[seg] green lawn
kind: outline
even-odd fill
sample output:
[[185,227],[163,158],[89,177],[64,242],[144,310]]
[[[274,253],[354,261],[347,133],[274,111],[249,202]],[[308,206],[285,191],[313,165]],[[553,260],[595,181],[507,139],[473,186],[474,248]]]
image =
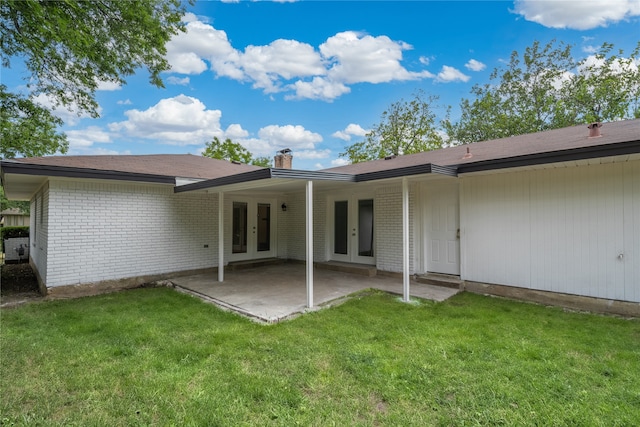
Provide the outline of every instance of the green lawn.
[[1,425],[319,425],[558,425],[591,426],[640,425],[640,321],[580,313],[464,293],[442,303],[403,304],[395,297],[379,292],[363,294],[342,305],[272,326],[260,325],[169,289],[142,289],[95,297],[33,304],[1,311]]

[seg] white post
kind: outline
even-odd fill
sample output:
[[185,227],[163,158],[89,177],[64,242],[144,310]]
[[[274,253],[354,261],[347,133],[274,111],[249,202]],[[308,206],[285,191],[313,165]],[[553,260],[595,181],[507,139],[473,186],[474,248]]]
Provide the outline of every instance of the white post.
[[403,246],[403,302],[410,302],[410,290],[409,253],[409,194],[408,181],[406,177],[403,177],[402,182],[402,224]]
[[219,204],[218,209],[218,281],[223,283],[224,279],[224,196],[223,191],[219,192],[218,203]]
[[307,307],[312,309],[313,305],[313,183],[310,179],[306,185],[306,279],[307,301]]

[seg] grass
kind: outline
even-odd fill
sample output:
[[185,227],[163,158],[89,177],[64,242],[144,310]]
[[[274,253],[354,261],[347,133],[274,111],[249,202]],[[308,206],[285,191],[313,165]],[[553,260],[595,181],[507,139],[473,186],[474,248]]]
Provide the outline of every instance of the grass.
[[274,326],[260,325],[168,289],[142,289],[74,300],[37,303],[1,311],[1,425],[9,425],[415,425],[569,425],[592,426],[640,425],[640,321],[580,313],[464,293],[442,303],[403,304],[387,294],[375,292],[359,296],[340,306],[316,312]]

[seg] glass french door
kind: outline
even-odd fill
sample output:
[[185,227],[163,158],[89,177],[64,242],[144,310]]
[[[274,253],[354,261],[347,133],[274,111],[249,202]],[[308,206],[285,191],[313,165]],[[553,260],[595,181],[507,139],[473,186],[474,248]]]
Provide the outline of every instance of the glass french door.
[[232,202],[232,248],[231,260],[240,260],[266,258],[272,257],[276,255],[273,228],[274,230],[274,217],[272,209],[276,204],[272,201],[238,200]]
[[352,196],[343,198],[337,197],[331,201],[333,226],[331,244],[332,259],[339,261],[368,264],[375,264],[374,204],[373,198],[363,198]]

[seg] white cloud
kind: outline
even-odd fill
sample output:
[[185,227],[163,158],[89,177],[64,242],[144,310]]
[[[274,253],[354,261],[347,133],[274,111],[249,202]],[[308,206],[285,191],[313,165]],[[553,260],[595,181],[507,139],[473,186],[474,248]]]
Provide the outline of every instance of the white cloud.
[[186,25],[186,32],[182,32],[172,38],[167,44],[167,59],[171,66],[171,71],[183,74],[199,74],[205,71],[208,67],[203,58],[210,61],[217,60],[224,61],[235,54],[235,50],[231,45],[227,37],[226,32],[220,30],[216,30],[213,26],[201,21],[192,14],[186,14],[184,18]]
[[412,45],[402,42],[396,42],[385,36],[374,37],[369,35],[364,35],[351,31],[345,31],[328,38],[326,42],[320,45],[319,49],[325,59],[331,63],[327,74],[331,80],[347,83],[359,83],[363,82],[374,83],[388,82],[394,80],[416,80],[432,76],[428,71],[416,72],[410,72],[400,65],[403,51],[412,49]]
[[121,152],[114,150],[106,149],[102,147],[94,147],[80,148],[82,147],[72,148],[70,146],[68,153],[70,155],[130,155],[132,154],[130,150],[121,151]]
[[314,77],[311,82],[303,81],[298,81],[289,87],[295,89],[295,95],[289,95],[285,96],[285,99],[307,99],[331,101],[340,96],[351,91],[351,89],[342,83],[331,81],[321,77]]
[[121,100],[117,101],[117,104],[120,105],[132,105],[132,101],[129,99],[125,99],[127,100]]
[[331,165],[334,167],[343,166],[351,164],[351,162],[346,159],[342,158],[338,158],[331,161]]
[[[614,74],[631,73],[635,73],[640,66],[640,62],[628,61],[630,60],[622,58],[624,59],[615,59],[611,64],[611,68]],[[605,65],[605,60],[594,55],[590,55],[585,60],[579,70],[580,73],[588,75],[591,70],[596,70]]]
[[[288,148],[292,149],[294,157],[305,159],[310,159],[325,158],[329,156],[331,150],[316,150],[316,144],[321,142],[323,139],[321,135],[310,131],[299,125],[271,125],[261,128],[258,132],[258,137],[253,137],[235,138],[234,141],[240,143],[246,148],[255,156],[271,156],[281,149]],[[231,132],[228,128],[227,133]]]
[[[122,132],[129,136],[156,140],[161,143],[177,145],[196,145],[201,144],[216,136],[222,139],[225,135],[220,126],[221,110],[208,110],[204,104],[196,98],[180,95],[175,97],[160,100],[157,104],[143,111],[133,109],[125,112],[128,120],[110,124],[109,129],[114,132]],[[232,127],[233,131],[237,133],[238,129]]]
[[349,84],[368,83],[374,84],[394,81],[417,80],[436,77],[428,71],[410,71],[402,66],[403,52],[413,48],[409,44],[399,41],[395,41],[384,35],[378,36],[365,35],[351,31],[342,32],[330,37],[317,48],[311,45],[294,40],[278,39],[266,45],[249,45],[242,50],[232,47],[225,31],[219,30],[190,13],[185,15],[186,31],[174,37],[167,45],[167,58],[174,72],[184,74],[200,74],[209,67],[219,77],[226,77],[239,81],[252,83],[254,88],[260,89],[265,93],[285,93],[285,99],[316,99],[330,101],[350,92]]
[[580,30],[584,30],[602,27],[636,16],[640,16],[640,0],[592,0],[588,1],[572,0],[561,1],[543,0],[516,0],[514,12],[521,15],[527,20],[538,23],[544,26],[554,28],[568,28]]
[[474,59],[470,59],[465,65],[466,68],[472,71],[474,71],[478,72],[484,70],[487,66],[483,63]]
[[431,60],[435,59],[432,57],[420,56],[419,61],[421,64],[425,65],[429,65],[431,61]]
[[101,91],[114,91],[119,90],[122,88],[120,84],[116,82],[104,81],[97,81],[97,86],[96,90]]
[[310,131],[299,125],[286,125],[282,126],[274,125],[270,125],[260,129],[258,133],[259,137],[264,140],[269,142],[274,147],[297,149],[314,149],[315,144],[322,141],[322,136],[316,133]]
[[245,138],[249,136],[249,132],[242,128],[241,125],[237,124],[232,124],[226,129],[225,134],[225,138],[229,138],[233,140],[241,138]]
[[360,125],[351,123],[343,130],[335,132],[331,136],[341,139],[345,141],[350,141],[352,135],[358,136],[362,137],[366,135],[369,131],[362,128]]
[[294,152],[294,154],[297,158],[304,159],[318,159],[327,158],[331,155],[331,150],[327,149],[321,150],[303,150]]
[[169,76],[166,80],[169,84],[178,85],[189,85],[190,81],[190,77],[179,78],[175,76]]
[[[67,125],[74,126],[82,119],[91,117],[87,112],[81,111],[76,104],[74,104],[67,106],[59,105],[45,94],[40,94],[34,98],[34,101],[44,107],[50,110],[53,115],[63,120]],[[102,108],[98,105],[97,110],[98,114],[101,114]]]
[[453,67],[448,66],[444,65],[441,70],[438,74],[436,79],[440,82],[452,82],[459,81],[466,82],[471,78],[460,71]]
[[280,79],[290,80],[294,78],[322,75],[326,72],[319,53],[310,45],[293,40],[287,40],[279,39],[266,46],[248,46],[239,58],[238,63],[244,72],[254,83],[254,87],[264,89],[266,94],[279,91],[277,83]]
[[69,143],[69,149],[71,150],[79,148],[85,148],[93,146],[94,143],[112,143],[111,138],[109,133],[96,126],[92,126],[81,130],[69,130],[65,132]]

